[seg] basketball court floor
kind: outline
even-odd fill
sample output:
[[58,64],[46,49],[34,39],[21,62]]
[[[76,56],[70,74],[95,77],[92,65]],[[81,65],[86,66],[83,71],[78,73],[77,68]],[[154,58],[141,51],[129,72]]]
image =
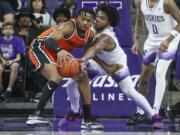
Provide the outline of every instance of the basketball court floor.
[[98,119],[98,122],[102,123],[104,126],[104,130],[82,131],[80,129],[80,121],[79,119],[74,122],[69,123],[66,127],[62,128],[58,127],[58,123],[59,119],[55,118],[47,118],[52,122],[48,125],[44,124],[32,126],[27,126],[25,123],[27,117],[3,117],[2,119],[1,117],[0,128],[0,135],[152,135],[180,135],[180,120],[178,117],[173,123],[168,121],[167,119],[164,119],[164,129],[160,130],[153,130],[150,125],[146,125],[142,124],[134,126],[127,126],[126,123],[127,119],[116,119],[104,118]]

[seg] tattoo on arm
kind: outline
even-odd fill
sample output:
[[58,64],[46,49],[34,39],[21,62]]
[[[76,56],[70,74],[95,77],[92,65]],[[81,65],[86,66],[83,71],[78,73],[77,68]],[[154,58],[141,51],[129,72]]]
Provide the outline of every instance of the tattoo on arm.
[[[164,7],[165,12],[166,12],[172,15],[176,21],[177,23],[176,27],[175,28],[176,31],[180,32],[180,11],[173,0],[165,0]],[[174,37],[171,33],[170,35],[167,39],[168,42],[171,42]]]
[[95,54],[104,49],[109,42],[108,39],[109,37],[105,35],[102,35],[96,39],[93,43],[92,47],[88,48],[88,49],[83,57],[86,61],[87,60],[92,58],[96,55]]

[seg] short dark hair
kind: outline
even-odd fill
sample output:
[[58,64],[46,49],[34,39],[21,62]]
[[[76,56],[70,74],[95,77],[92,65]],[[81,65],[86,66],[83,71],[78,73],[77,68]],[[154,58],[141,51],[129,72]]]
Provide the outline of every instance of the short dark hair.
[[56,8],[53,13],[53,19],[56,20],[59,14],[62,14],[69,19],[71,18],[71,15],[69,9],[61,6],[57,8]]
[[100,4],[97,6],[96,13],[99,11],[102,11],[106,13],[109,19],[110,23],[110,24],[112,27],[117,26],[120,20],[120,17],[118,12],[116,8],[112,7],[113,6],[109,3],[103,3],[101,4]]
[[82,8],[78,11],[77,15],[78,17],[81,13],[85,12],[83,13],[88,13],[92,15],[94,18],[95,14],[96,13],[92,10],[94,9],[87,8]]
[[14,29],[14,24],[13,23],[8,21],[9,22],[6,22],[2,24],[2,28],[4,28],[6,26],[12,26]]

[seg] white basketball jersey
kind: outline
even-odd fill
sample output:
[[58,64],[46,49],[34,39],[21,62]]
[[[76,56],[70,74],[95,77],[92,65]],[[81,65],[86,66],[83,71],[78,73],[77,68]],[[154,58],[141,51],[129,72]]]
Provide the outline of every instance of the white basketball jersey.
[[149,0],[141,0],[141,10],[144,16],[145,20],[146,26],[149,32],[149,36],[152,37],[164,37],[169,35],[175,27],[176,26],[175,21],[172,16],[164,11],[164,0],[157,0],[157,2],[152,9],[151,7],[150,9],[149,4]]
[[111,37],[114,41],[116,45],[116,47],[111,51],[105,51],[103,50],[96,54],[96,56],[106,63],[107,64],[109,65],[114,64],[121,64],[126,63],[126,55],[120,46],[117,38],[115,33],[114,32],[112,27],[110,26],[106,28],[102,31],[103,32],[98,33],[95,38],[97,38],[102,34],[106,34]]

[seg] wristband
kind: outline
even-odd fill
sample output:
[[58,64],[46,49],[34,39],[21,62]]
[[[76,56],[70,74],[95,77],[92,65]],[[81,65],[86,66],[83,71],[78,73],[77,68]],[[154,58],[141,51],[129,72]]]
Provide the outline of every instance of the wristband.
[[171,32],[171,36],[172,34],[174,38],[178,36],[179,34],[180,33],[176,30],[174,30]]
[[48,37],[48,39],[47,37],[44,41],[44,45],[51,49],[57,53],[63,49],[53,40],[53,39]]

